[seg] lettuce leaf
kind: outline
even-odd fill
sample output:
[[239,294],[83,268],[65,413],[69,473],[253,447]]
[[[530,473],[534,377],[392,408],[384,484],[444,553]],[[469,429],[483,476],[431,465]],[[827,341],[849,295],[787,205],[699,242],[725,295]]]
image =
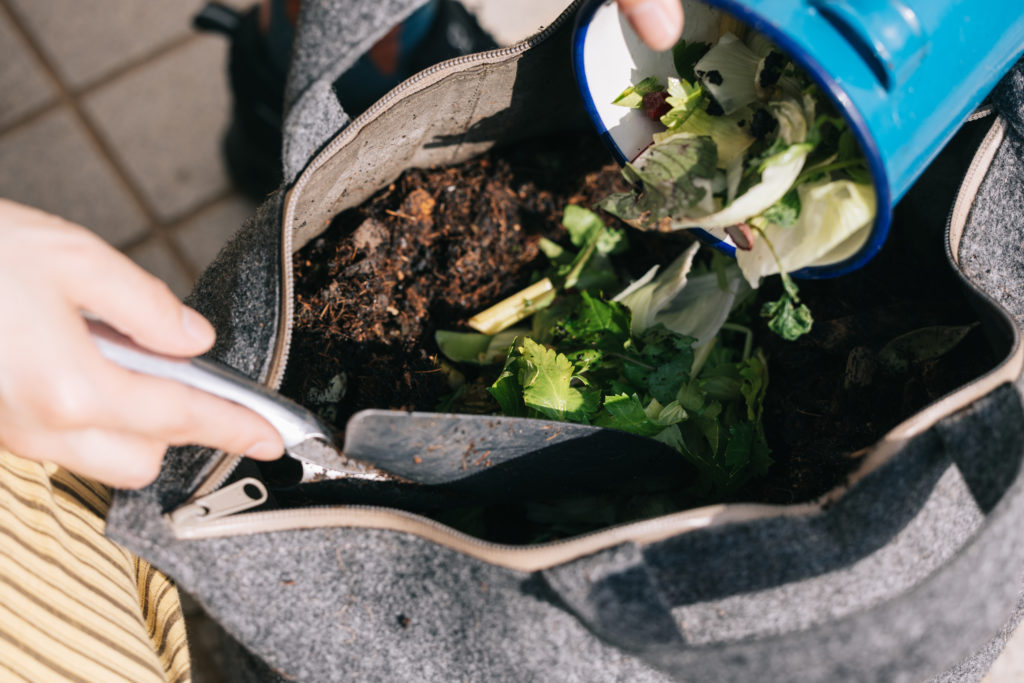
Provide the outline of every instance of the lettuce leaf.
[[664,89],[659,82],[657,77],[652,76],[645,78],[635,85],[629,86],[618,96],[611,103],[618,105],[636,109],[642,108],[644,95],[654,92],[658,92]]
[[714,178],[717,161],[717,149],[711,138],[693,136],[686,133],[679,133],[650,146],[633,162],[623,168],[623,176],[638,189],[633,192],[612,194],[600,202],[598,206],[632,224],[651,228],[656,227],[659,220],[667,218],[674,213],[697,204],[710,190],[696,184],[694,180]]
[[676,130],[694,114],[700,110],[700,106],[704,101],[704,90],[698,85],[693,85],[688,81],[669,77],[668,82],[666,103],[671,107],[670,111],[660,117],[660,121],[671,131]]
[[694,66],[694,72],[721,107],[726,115],[730,115],[758,99],[755,87],[755,76],[761,59],[737,37],[731,33],[724,33],[718,41]]
[[630,309],[632,319],[631,334],[640,334],[655,324],[655,319],[659,312],[669,304],[686,285],[688,275],[699,247],[699,243],[694,243],[671,263],[659,276],[652,277],[640,287],[632,286],[619,293],[612,301],[620,302]]
[[[699,136],[710,136],[715,143],[718,153],[717,168],[725,169],[738,158],[742,158],[746,151],[756,140],[746,132],[749,128],[750,114],[749,109],[742,109],[730,115],[712,116],[703,109],[697,109],[677,127],[673,129]],[[655,133],[653,138],[656,142],[671,133]]]
[[[866,235],[874,221],[876,213],[875,195],[872,186],[845,180],[831,182],[800,186],[797,190],[800,206],[799,217],[791,227],[770,222],[762,228],[766,240],[756,240],[751,251],[736,251],[737,262],[751,285],[758,283],[762,277],[779,272],[780,267],[788,273],[810,265],[855,235]],[[779,258],[777,262],[771,250],[772,245]]]
[[787,193],[800,173],[809,150],[809,145],[803,143],[788,147],[782,152],[764,161],[764,170],[759,181],[738,197],[729,205],[717,212],[702,216],[682,216],[671,220],[671,230],[701,227],[709,230],[720,239],[726,239],[724,228],[738,224],[760,214],[777,202]]

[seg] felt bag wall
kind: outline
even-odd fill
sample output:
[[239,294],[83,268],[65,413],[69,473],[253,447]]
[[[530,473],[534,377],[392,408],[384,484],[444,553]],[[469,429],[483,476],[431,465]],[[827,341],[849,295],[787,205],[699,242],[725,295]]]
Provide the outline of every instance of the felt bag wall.
[[[1019,248],[1024,227],[1024,71],[1019,65],[994,92],[996,113],[974,124],[921,185],[930,212],[914,225],[922,244],[947,245],[949,266],[958,272],[1001,359],[998,366],[902,423],[874,446],[848,484],[815,503],[789,506],[727,505],[690,510],[548,545],[519,547],[485,543],[393,506],[336,505],[190,515],[197,501],[235,495],[250,465],[234,456],[191,447],[171,450],[158,481],[140,492],[118,492],[108,520],[108,535],[154,563],[191,592],[251,659],[239,677],[278,676],[288,680],[615,680],[772,681],[978,679],[1001,648],[1003,628],[1014,621],[1024,549],[1024,429],[1020,391],[1024,351],[1016,322],[1024,313],[1024,256]],[[288,95],[284,164],[286,187],[267,200],[198,282],[190,300],[219,330],[213,356],[276,388],[287,364],[292,316],[291,253],[324,230],[334,214],[361,202],[409,167],[462,161],[496,145],[582,122],[567,56],[574,5],[544,32],[515,46],[438,65],[408,80],[352,122],[341,109],[331,86],[357,55],[417,6],[415,1],[304,3]],[[936,209],[935,196],[954,197],[953,205]]]

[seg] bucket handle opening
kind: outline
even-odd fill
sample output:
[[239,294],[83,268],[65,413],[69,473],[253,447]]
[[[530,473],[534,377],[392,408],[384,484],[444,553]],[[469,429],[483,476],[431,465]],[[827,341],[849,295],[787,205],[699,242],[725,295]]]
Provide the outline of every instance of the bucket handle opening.
[[911,8],[899,0],[809,0],[809,4],[821,13],[857,52],[885,90],[894,90],[907,80],[920,63],[927,51],[928,45],[917,16]]

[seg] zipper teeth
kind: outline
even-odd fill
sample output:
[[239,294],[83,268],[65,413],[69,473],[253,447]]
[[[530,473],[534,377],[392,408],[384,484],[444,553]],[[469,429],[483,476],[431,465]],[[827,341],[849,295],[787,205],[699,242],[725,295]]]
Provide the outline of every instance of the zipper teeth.
[[350,123],[327,147],[314,157],[288,194],[283,227],[283,246],[282,250],[284,290],[283,325],[277,350],[277,360],[272,367],[272,376],[268,378],[271,388],[278,389],[283,381],[284,373],[290,358],[290,348],[293,329],[293,299],[294,289],[292,260],[293,234],[292,226],[295,202],[293,198],[298,197],[314,172],[343,146],[369,121],[415,86],[439,73],[469,64],[488,62],[521,54],[546,40],[553,33],[560,28],[583,0],[575,1],[547,27],[537,34],[514,45],[494,50],[457,57],[434,65],[413,75],[388,92]]
[[[971,206],[981,186],[981,182],[988,171],[994,159],[996,149],[989,155],[989,148],[997,148],[1002,141],[1005,131],[1003,120],[998,117],[992,124],[975,153],[958,189],[956,197],[948,215],[945,243],[948,258],[954,265],[959,266],[959,245]],[[965,202],[964,193],[969,190],[973,193],[969,202]],[[953,238],[952,229],[955,221],[958,225],[957,236]]]
[[344,528],[375,529],[408,533],[490,563],[515,570],[532,571],[556,565],[624,542],[649,543],[692,529],[774,515],[801,516],[820,510],[814,502],[786,507],[757,504],[708,506],[648,520],[617,525],[562,540],[530,545],[512,545],[485,541],[418,514],[386,507],[358,505],[334,506],[313,506],[295,509],[233,514],[208,521],[179,525],[174,531],[179,538],[192,540],[233,535],[331,527]]
[[[769,515],[799,515],[812,513],[836,499],[847,487],[840,487],[815,501],[793,506],[776,506],[756,504],[737,504],[706,507],[643,521],[617,525],[570,538],[543,544],[523,545],[501,544],[482,540],[459,531],[424,516],[394,508],[362,505],[313,506],[296,509],[234,514],[206,522],[175,525],[175,533],[181,538],[194,539],[229,535],[327,526],[369,528],[411,532],[458,551],[495,564],[526,571],[538,570],[626,541],[643,544],[698,528]],[[1019,373],[1019,368],[1010,368],[1013,357],[1019,355],[1021,341],[1016,325],[1009,321],[1014,333],[1013,351],[996,367],[948,396],[963,395],[974,387],[981,387],[1009,371]],[[990,131],[983,142],[961,185],[954,206],[961,200],[971,178],[981,171],[978,157],[999,138]],[[945,239],[948,256],[952,262],[950,232],[959,218],[952,209],[947,218]],[[958,277],[970,288],[998,306],[987,293],[979,289],[957,268]],[[401,528],[394,520],[405,520],[415,528]],[[365,519],[376,515],[386,519],[378,523]],[[229,476],[237,460],[223,477]],[[872,470],[883,464],[879,461]]]
[[967,122],[973,122],[991,115],[996,111],[993,105],[989,104],[989,105],[980,106],[967,118]]
[[[334,155],[359,129],[407,91],[423,81],[443,71],[473,63],[497,60],[520,54],[544,41],[564,24],[582,0],[575,0],[550,25],[537,34],[514,45],[458,57],[438,63],[413,75],[388,92],[350,123],[329,145],[316,155],[286,196],[283,220],[282,263],[282,279],[284,283],[282,298],[282,326],[275,349],[275,357],[267,381],[268,387],[275,390],[280,389],[290,356],[294,309],[294,276],[292,260],[293,232],[291,228],[294,212],[292,199],[299,195],[313,173],[328,158]],[[208,494],[222,485],[231,475],[241,461],[241,457],[226,453],[189,499],[191,501]]]
[[[398,509],[379,506],[361,505],[318,505],[303,507],[299,509],[275,510],[251,513],[239,513],[218,518],[202,524],[202,535],[231,531],[233,527],[246,527],[273,522],[310,522],[322,527],[324,521],[333,521],[341,516],[362,513],[382,513],[407,519],[448,537],[470,543],[482,549],[500,551],[528,551],[543,548],[557,548],[571,543],[576,540],[585,540],[621,527],[613,527],[589,533],[569,539],[540,544],[522,545],[503,544],[482,540],[424,516]],[[651,520],[656,523],[662,520]]]

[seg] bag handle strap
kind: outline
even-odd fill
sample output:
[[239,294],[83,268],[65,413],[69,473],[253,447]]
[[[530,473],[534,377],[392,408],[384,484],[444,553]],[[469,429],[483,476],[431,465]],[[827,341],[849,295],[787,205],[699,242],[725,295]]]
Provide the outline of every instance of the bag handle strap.
[[626,543],[570,563],[543,570],[542,576],[565,604],[590,630],[603,639],[629,652],[643,653],[657,646],[684,647],[686,644],[672,616],[668,602],[652,579],[641,550],[632,543]]
[[[951,416],[911,442],[914,458],[926,458],[933,479],[925,482],[928,489],[939,486],[937,475],[955,463],[976,506],[986,517],[948,561],[898,596],[811,629],[787,632],[769,637],[693,644],[673,617],[667,588],[659,585],[658,572],[645,556],[647,550],[628,543],[541,572],[544,580],[571,613],[600,638],[665,670],[699,680],[729,680],[762,668],[766,680],[785,674],[802,653],[813,651],[806,663],[807,680],[826,680],[845,666],[900,667],[904,651],[935,662],[923,666],[950,666],[947,649],[951,641],[960,649],[968,642],[978,647],[996,631],[1012,607],[1019,584],[1019,567],[1024,558],[1024,531],[1018,521],[1024,509],[1024,414],[1017,389],[1007,383],[957,415]],[[904,642],[895,636],[877,642],[866,636],[876,632],[903,633],[890,625],[903,618],[928,621],[927,633],[909,628]],[[905,463],[891,462],[875,473],[906,482]],[[773,545],[786,546],[784,529],[774,524]],[[785,555],[772,559],[769,549],[761,560],[767,567],[786,560]],[[807,523],[794,518],[791,533],[808,532]],[[754,593],[771,585],[740,587],[737,594]],[[846,560],[836,557],[834,562],[823,561],[838,570]],[[888,531],[877,539],[879,547],[887,545]],[[692,600],[717,599],[720,595],[691,596]],[[795,572],[793,581],[812,577]],[[699,593],[685,587],[673,593]],[[982,449],[993,457],[975,458]],[[718,576],[711,582],[720,585],[727,577]],[[826,544],[837,528],[820,539]],[[852,506],[863,508],[872,496]],[[691,569],[678,571],[679,581]],[[883,472],[891,463],[893,472]],[[742,536],[745,530],[733,527]]]
[[292,184],[313,154],[350,121],[350,117],[342,108],[333,90],[333,83],[394,26],[400,23],[428,0],[321,0],[302,3],[297,24],[291,65],[285,89],[285,96],[282,157],[286,184]]

